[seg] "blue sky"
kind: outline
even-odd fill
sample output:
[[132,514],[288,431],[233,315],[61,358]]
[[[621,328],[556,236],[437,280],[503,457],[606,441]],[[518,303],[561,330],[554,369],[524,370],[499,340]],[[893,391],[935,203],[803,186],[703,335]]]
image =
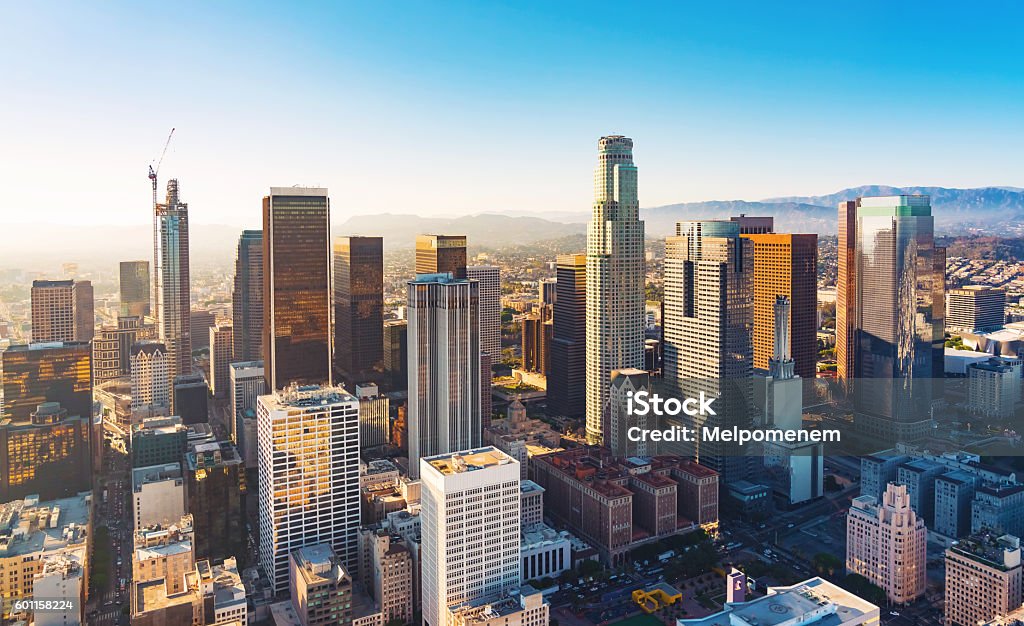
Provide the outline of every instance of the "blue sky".
[[147,164],[158,155],[170,126],[178,129],[160,177],[177,176],[196,223],[258,224],[260,198],[268,187],[300,183],[330,187],[334,217],[381,212],[450,215],[489,211],[589,211],[597,137],[615,132],[633,137],[644,207],[682,201],[827,193],[852,185],[1024,186],[1024,54],[1019,41],[1024,5],[1010,1],[986,3],[787,3],[413,2],[367,3],[6,3],[0,12],[7,29],[0,43],[0,146],[0,213],[5,221],[149,222]]

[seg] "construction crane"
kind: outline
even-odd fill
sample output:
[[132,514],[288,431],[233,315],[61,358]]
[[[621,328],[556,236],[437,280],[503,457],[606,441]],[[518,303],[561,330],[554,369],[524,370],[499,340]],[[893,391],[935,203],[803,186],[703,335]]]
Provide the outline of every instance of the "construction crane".
[[148,175],[152,185],[153,208],[155,209],[157,204],[157,188],[158,174],[160,167],[168,149],[170,143],[176,128],[172,128],[168,136],[160,156],[156,163],[155,169],[152,162],[149,166],[149,173]]

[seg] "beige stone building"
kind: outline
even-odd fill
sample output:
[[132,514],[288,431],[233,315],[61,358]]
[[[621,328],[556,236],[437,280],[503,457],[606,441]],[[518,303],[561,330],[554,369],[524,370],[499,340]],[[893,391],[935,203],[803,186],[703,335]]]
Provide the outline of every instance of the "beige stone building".
[[982,532],[956,543],[945,552],[946,579],[945,584],[945,614],[947,626],[973,626],[1007,614],[1020,606],[1022,602],[1022,576],[1020,542],[1019,538],[1009,535],[997,536]]

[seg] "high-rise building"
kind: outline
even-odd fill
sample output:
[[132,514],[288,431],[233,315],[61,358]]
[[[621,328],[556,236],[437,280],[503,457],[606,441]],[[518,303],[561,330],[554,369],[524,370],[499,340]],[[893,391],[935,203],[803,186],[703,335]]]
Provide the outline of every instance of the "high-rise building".
[[397,620],[408,622],[412,620],[414,611],[413,588],[413,558],[409,545],[398,535],[393,535],[389,528],[367,528],[360,530],[360,543],[368,554],[365,560],[368,571],[363,577],[369,594],[379,605],[386,621]]
[[154,206],[154,249],[153,282],[154,304],[158,327],[158,338],[166,347],[171,378],[178,375],[190,374],[192,370],[192,344],[190,282],[189,227],[188,205],[180,201],[177,179],[170,179],[167,184],[166,202]]
[[790,343],[788,350],[793,359],[795,374],[805,380],[814,380],[817,368],[817,234],[756,234],[740,235],[753,241],[753,280],[754,302],[753,351],[754,367],[766,371],[774,349],[774,305],[778,295],[789,298],[790,318],[788,322]]
[[319,543],[329,543],[351,571],[357,572],[357,531],[360,520],[359,485],[359,401],[339,387],[294,386],[257,400],[257,424],[259,483],[260,565],[270,578],[272,591],[277,595],[288,587],[288,554],[295,549]]
[[90,420],[88,416],[72,416],[56,402],[43,402],[32,412],[29,423],[15,423],[8,419],[0,420],[0,502],[7,502],[35,494],[44,499],[69,497],[92,488],[90,440]]
[[80,341],[87,342],[93,339],[95,326],[94,297],[93,287],[91,281],[61,280],[36,280],[32,282],[31,297],[32,343],[60,341]]
[[461,235],[418,235],[416,241],[415,274],[428,274],[451,273],[455,279],[467,279],[467,264],[466,237]]
[[631,139],[617,135],[602,137],[599,141],[599,163],[595,171],[595,193],[592,218],[588,227],[586,281],[586,431],[589,442],[601,442],[603,435],[601,429],[611,372],[616,369],[643,368],[644,360],[645,270],[644,239],[644,224],[639,218],[639,207],[637,191],[637,169],[633,163]]
[[180,521],[187,511],[185,489],[180,460],[176,462],[134,468],[131,473],[132,511],[135,530],[156,526],[165,528]]
[[151,315],[150,301],[151,293],[149,262],[144,260],[135,261],[121,261],[119,265],[119,281],[120,317],[145,317]]
[[774,233],[774,218],[770,216],[749,216],[743,214],[731,217],[729,220],[739,224],[739,231],[741,235]]
[[387,375],[388,389],[392,391],[403,391],[407,389],[408,385],[407,369],[408,365],[408,351],[407,334],[408,328],[406,320],[389,320],[384,323],[383,332],[384,354],[384,368]]
[[348,236],[335,238],[334,245],[334,357],[335,371],[348,389],[354,389],[356,384],[381,381],[383,372],[383,239],[378,237]]
[[263,232],[259,230],[244,230],[239,238],[236,255],[232,299],[233,354],[237,361],[254,361],[262,358],[264,310],[263,243]]
[[231,437],[249,468],[257,467],[256,414],[256,405],[258,397],[265,394],[265,381],[262,361],[249,361],[230,364],[229,371],[232,404],[231,409]]
[[986,532],[955,542],[945,553],[945,623],[949,626],[974,626],[1008,614],[1022,605],[1022,575],[1020,541],[1017,537],[1010,535],[997,536]]
[[489,355],[495,360],[499,359],[501,355],[501,299],[500,268],[496,266],[486,265],[484,266],[470,266],[466,268],[467,279],[479,281],[479,311],[480,345],[481,351]]
[[1003,327],[1005,320],[1006,290],[1004,289],[981,285],[968,285],[963,287],[950,289],[946,295],[946,316],[945,325],[947,330],[955,332],[982,333],[997,330]]
[[221,398],[226,398],[229,391],[229,365],[234,361],[233,348],[233,329],[231,324],[222,321],[210,329],[209,333],[210,343],[210,375],[209,388],[212,395]]
[[324,188],[283,187],[270,189],[270,195],[263,198],[263,234],[264,322],[263,358],[268,391],[277,391],[294,383],[303,384],[329,384],[331,380],[331,332],[329,208],[328,190]]
[[520,475],[519,463],[494,447],[486,447],[418,459],[422,481],[421,531],[422,535],[422,608],[424,625],[435,626],[449,624],[448,611],[482,600],[504,598],[521,585],[520,549],[521,545]]
[[[837,310],[837,356],[840,362],[839,375],[852,383],[856,426],[861,434],[904,442],[919,438],[928,432],[933,395],[944,371],[944,293],[945,249],[935,245],[930,200],[925,194],[882,197],[866,197],[840,205],[839,276]],[[852,273],[844,253],[852,248]]]
[[616,457],[642,456],[656,455],[655,443],[646,441],[632,441],[629,436],[630,429],[635,427],[643,430],[654,429],[656,417],[650,416],[642,416],[628,412],[628,402],[633,394],[640,391],[651,391],[650,375],[646,370],[632,369],[625,369],[612,371],[605,431],[605,443]]
[[1015,414],[1017,405],[1021,400],[1022,374],[1024,363],[1020,358],[994,357],[982,362],[967,365],[968,389],[968,398],[967,407],[970,412],[992,419],[1011,419]]
[[201,372],[188,375],[175,377],[173,384],[173,402],[174,412],[182,418],[183,423],[187,425],[209,422],[208,384]]
[[847,518],[847,545],[846,568],[848,572],[861,575],[885,591],[890,602],[904,604],[912,601],[925,593],[927,530],[922,519],[911,508],[906,486],[890,483],[880,503],[873,496],[861,496],[854,499]]
[[550,346],[551,370],[548,375],[547,386],[547,399],[549,408],[553,414],[579,418],[585,414],[586,402],[586,284],[587,256],[582,254],[558,255],[556,265],[556,295],[553,305],[552,334]]
[[143,419],[131,427],[130,445],[133,468],[180,463],[188,444],[188,430],[178,415],[170,417],[155,417]]
[[209,329],[215,326],[217,322],[217,316],[216,312],[206,309],[193,309],[190,314],[190,331],[193,350],[200,350],[210,348],[209,337]]
[[525,316],[521,321],[522,333],[523,370],[547,375],[551,368],[551,357],[550,348],[553,332],[551,305],[542,305],[538,310]]
[[156,341],[137,342],[132,348],[131,359],[131,388],[133,412],[142,409],[170,410],[172,398],[172,381],[170,355],[162,342]]
[[40,404],[47,402],[57,402],[72,416],[92,416],[91,352],[89,342],[51,342],[26,345],[14,345],[0,353],[0,359],[3,384],[3,417],[11,419],[14,424],[30,422],[32,414]]
[[[664,318],[664,381],[668,389],[682,398],[715,397],[714,415],[685,416],[686,427],[749,427],[753,418],[751,378],[753,373],[752,331],[754,318],[753,295],[753,243],[739,234],[739,223],[730,221],[679,222],[676,235],[666,239]],[[679,445],[675,453],[696,458],[700,463],[720,472],[724,483],[746,478],[750,468],[749,459],[738,446],[723,441],[696,441]]]
[[418,373],[408,379],[409,414],[409,451],[410,471],[414,477],[418,476],[420,458],[478,447],[482,440],[480,357],[478,325],[478,282],[453,278],[448,274],[419,274],[415,280],[408,282],[408,371]]
[[135,316],[119,316],[116,326],[102,326],[93,339],[93,382],[94,386],[107,381],[130,375],[130,364],[131,346],[140,341],[156,339],[156,330],[154,326],[143,323],[143,318]]
[[366,449],[384,445],[388,442],[390,427],[390,403],[388,397],[380,395],[377,385],[370,383],[355,386],[355,394],[359,400],[360,426],[360,439],[361,449]]
[[247,489],[244,463],[236,448],[228,441],[192,444],[184,455],[183,470],[185,477],[185,491],[188,504],[188,512],[193,516],[196,539],[195,545],[197,558],[216,561],[233,556],[244,554],[247,546],[244,522],[244,502]]

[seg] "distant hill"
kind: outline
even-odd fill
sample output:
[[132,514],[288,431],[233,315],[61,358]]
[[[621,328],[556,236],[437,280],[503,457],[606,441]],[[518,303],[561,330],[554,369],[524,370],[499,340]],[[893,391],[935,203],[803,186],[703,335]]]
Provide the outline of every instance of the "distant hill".
[[433,218],[414,215],[385,213],[373,215],[358,215],[332,227],[335,235],[378,235],[384,237],[385,246],[392,248],[414,247],[416,235],[437,233],[466,235],[470,245],[491,248],[514,243],[530,243],[578,234],[585,232],[585,223],[562,223],[536,217],[514,216],[487,213],[453,218]]
[[662,237],[675,234],[675,222],[690,220],[707,219],[725,219],[742,214],[774,217],[776,230],[780,232],[809,232],[823,234],[835,234],[837,217],[835,209],[810,203],[790,202],[752,202],[735,200],[733,201],[713,201],[682,203],[641,209],[641,216],[645,221],[645,231],[648,237]]

